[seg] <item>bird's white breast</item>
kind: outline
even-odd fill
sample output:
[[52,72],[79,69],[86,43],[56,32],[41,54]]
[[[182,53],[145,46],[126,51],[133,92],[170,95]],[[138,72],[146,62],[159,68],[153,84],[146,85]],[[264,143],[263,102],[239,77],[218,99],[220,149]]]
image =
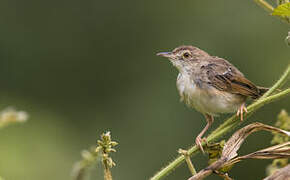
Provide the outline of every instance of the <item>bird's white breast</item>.
[[213,87],[205,83],[199,84],[200,85],[195,84],[193,79],[189,75],[180,73],[177,78],[177,87],[182,100],[188,105],[194,108],[203,113],[207,113],[211,115],[216,115],[220,113],[226,113],[235,112],[241,105],[245,99],[237,95],[222,91],[220,91]]

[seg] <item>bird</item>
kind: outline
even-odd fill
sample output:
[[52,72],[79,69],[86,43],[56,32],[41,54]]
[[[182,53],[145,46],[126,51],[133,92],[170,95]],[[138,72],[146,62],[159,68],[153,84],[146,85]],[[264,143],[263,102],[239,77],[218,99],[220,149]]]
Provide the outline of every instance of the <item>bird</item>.
[[206,138],[202,138],[206,131],[207,131],[214,121],[214,117],[218,116],[225,113],[236,113],[242,122],[244,118],[244,113],[247,114],[246,101],[249,98],[256,100],[263,95],[268,89],[266,88],[257,86],[246,78],[236,67],[226,60],[216,56],[212,56],[206,52],[198,48],[198,47],[182,45],[169,52],[163,52],[157,53],[157,56],[168,58],[173,65],[177,68],[179,72],[176,83],[178,91],[182,101],[187,105],[195,109],[203,114],[207,122],[206,126],[203,129],[198,135],[195,140],[196,144],[204,154],[204,150],[202,146],[202,141],[206,142]]

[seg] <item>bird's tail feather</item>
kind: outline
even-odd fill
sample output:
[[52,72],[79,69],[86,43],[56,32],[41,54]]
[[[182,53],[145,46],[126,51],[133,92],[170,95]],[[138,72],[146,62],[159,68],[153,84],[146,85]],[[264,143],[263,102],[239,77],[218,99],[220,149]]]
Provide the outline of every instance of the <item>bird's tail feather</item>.
[[259,89],[259,96],[261,96],[265,94],[269,89],[270,88],[262,87],[258,86],[257,88]]
[[[263,96],[270,88],[263,87],[257,86],[257,87],[259,90],[259,97]],[[277,92],[281,92],[283,90],[279,89],[274,90]]]

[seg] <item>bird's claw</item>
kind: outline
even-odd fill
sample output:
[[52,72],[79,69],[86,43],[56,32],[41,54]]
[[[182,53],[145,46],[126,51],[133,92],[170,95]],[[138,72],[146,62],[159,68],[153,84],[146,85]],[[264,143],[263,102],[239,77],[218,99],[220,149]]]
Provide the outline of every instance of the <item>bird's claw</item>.
[[207,138],[202,138],[198,136],[197,138],[196,136],[195,142],[198,147],[199,147],[203,154],[206,152],[204,150],[202,144],[203,141],[207,142],[206,139]]
[[246,107],[245,103],[243,103],[238,110],[236,114],[238,116],[240,116],[240,120],[243,121],[244,112],[246,114],[248,111]]

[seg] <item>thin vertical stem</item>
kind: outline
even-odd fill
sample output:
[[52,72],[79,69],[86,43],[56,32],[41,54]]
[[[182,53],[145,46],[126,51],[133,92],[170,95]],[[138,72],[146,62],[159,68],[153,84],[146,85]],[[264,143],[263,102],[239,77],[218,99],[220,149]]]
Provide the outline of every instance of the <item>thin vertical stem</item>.
[[192,162],[190,158],[190,156],[188,152],[188,151],[181,149],[180,148],[178,152],[183,155],[190,171],[193,176],[197,173]]

